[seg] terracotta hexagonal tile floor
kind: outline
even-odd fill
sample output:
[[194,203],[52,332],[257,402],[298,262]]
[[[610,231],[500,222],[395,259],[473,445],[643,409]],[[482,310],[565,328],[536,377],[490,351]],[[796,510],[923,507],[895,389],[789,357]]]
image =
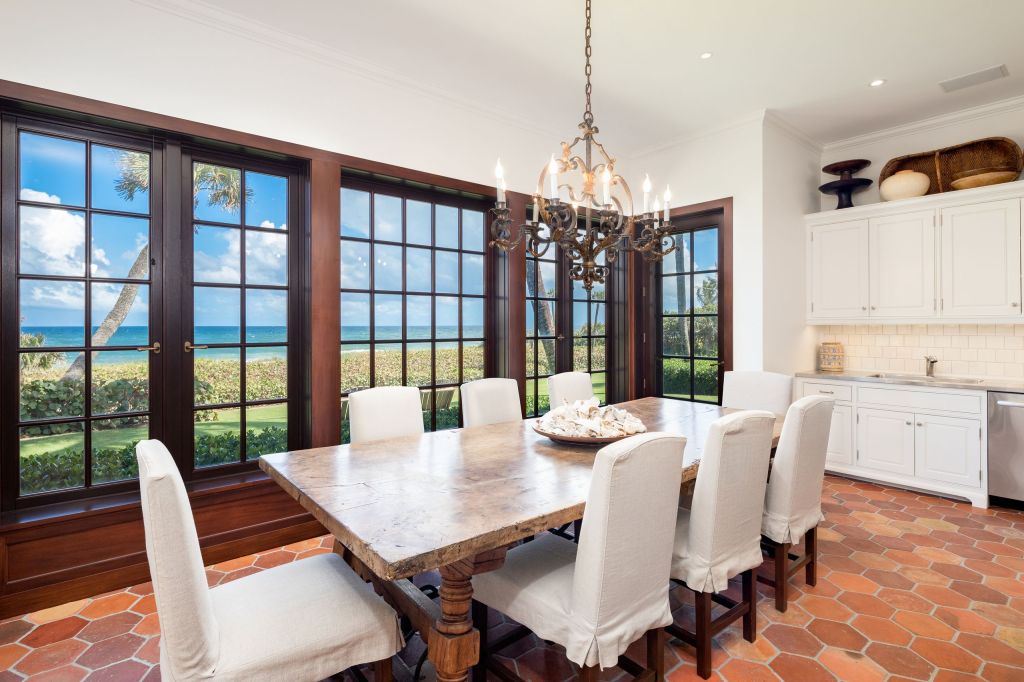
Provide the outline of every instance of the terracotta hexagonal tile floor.
[[[793,580],[792,601],[785,615],[774,611],[771,589],[760,585],[759,635],[755,644],[743,641],[738,625],[724,630],[715,640],[712,678],[731,682],[761,680],[840,681],[929,680],[950,682],[974,679],[1024,681],[1024,513],[1004,509],[976,510],[967,504],[871,484],[827,476],[823,493],[825,520],[819,528],[820,562],[818,585],[811,588],[798,576]],[[0,680],[159,680],[159,622],[151,585],[146,584],[0,621]],[[208,567],[208,582],[213,586],[331,549],[332,539],[324,536]],[[506,651],[505,662],[528,680],[571,680],[576,673],[559,648],[529,636]],[[670,681],[695,679],[693,649],[670,639],[665,646]],[[395,679],[410,682],[424,644],[414,637],[395,661]],[[693,608],[685,591],[676,587],[672,595],[677,618],[692,621]],[[492,630],[497,636],[509,628],[501,614],[492,614]],[[627,679],[617,671],[606,671],[602,680]],[[435,678],[428,662],[423,672],[426,679]]]

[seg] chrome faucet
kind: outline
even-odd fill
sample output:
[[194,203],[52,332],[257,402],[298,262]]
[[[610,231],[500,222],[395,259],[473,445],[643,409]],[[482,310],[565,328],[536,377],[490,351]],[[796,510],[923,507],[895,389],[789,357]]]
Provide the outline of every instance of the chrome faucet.
[[934,372],[935,366],[938,362],[938,359],[930,355],[925,355],[924,359],[926,363],[926,377],[934,377]]

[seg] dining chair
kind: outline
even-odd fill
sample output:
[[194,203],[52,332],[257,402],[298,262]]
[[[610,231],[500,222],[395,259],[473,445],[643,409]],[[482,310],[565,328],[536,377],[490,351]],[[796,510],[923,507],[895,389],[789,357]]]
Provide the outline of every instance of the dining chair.
[[507,378],[486,378],[464,383],[460,389],[463,417],[463,425],[467,427],[480,426],[503,422],[523,420],[521,408],[518,381]]
[[365,389],[349,394],[350,440],[353,444],[370,441],[424,433],[423,414],[419,389],[415,387],[395,386],[389,386]]
[[551,407],[554,408],[573,403],[579,400],[588,400],[594,396],[591,376],[589,373],[572,371],[553,375],[548,378],[548,387]]
[[[501,569],[473,576],[474,622],[481,631],[481,662],[474,672],[474,679],[484,679],[489,666],[502,679],[516,679],[515,674],[491,654],[487,646],[487,607],[496,609],[523,625],[514,635],[501,638],[504,645],[529,633],[564,646],[567,659],[581,666],[580,679],[596,680],[598,668],[622,667],[631,674],[661,680],[664,676],[662,628],[672,622],[668,591],[675,511],[677,507],[685,437],[662,433],[649,433],[626,438],[597,451],[578,545],[548,533],[510,550]],[[631,643],[646,635],[647,668],[621,657]]]
[[188,496],[174,460],[161,442],[147,439],[136,446],[146,550],[160,624],[160,667],[166,680],[320,680],[360,664],[373,663],[376,679],[391,680],[391,657],[404,646],[396,613],[336,554],[319,555],[250,575],[209,589]]
[[754,371],[729,371],[724,374],[722,407],[746,410],[763,410],[771,412],[778,416],[783,416],[792,402],[793,380],[791,376],[772,372]]
[[[697,672],[704,680],[711,676],[711,637],[742,616],[744,638],[751,643],[756,639],[757,569],[764,562],[760,545],[760,533],[775,416],[768,411],[745,411],[726,416],[711,423],[701,459],[690,509],[679,507],[671,572],[672,580],[693,592],[695,601],[695,633],[675,622],[667,627],[669,633],[696,648]],[[735,575],[741,575],[742,599],[737,602],[723,594]],[[712,618],[713,602],[729,609],[716,618]]]
[[[788,580],[801,569],[805,568],[805,582],[812,586],[816,584],[817,552],[816,528],[822,519],[821,496],[829,435],[834,404],[830,397],[808,396],[796,401],[787,412],[771,468],[762,520],[762,546],[774,560],[774,577],[759,575],[758,580],[775,588],[775,609],[784,613],[788,606]],[[789,550],[803,538],[804,556],[792,555]]]

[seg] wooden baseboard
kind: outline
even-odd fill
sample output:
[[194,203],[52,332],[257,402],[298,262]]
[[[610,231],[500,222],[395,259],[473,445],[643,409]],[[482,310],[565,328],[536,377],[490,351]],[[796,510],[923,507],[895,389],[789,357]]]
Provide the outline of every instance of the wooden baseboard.
[[[0,618],[6,618],[143,583],[149,580],[140,510],[120,508],[107,513],[52,519],[44,525],[0,531]],[[324,527],[274,484],[268,481],[263,485],[205,494],[192,500],[205,565],[211,564],[326,534]]]

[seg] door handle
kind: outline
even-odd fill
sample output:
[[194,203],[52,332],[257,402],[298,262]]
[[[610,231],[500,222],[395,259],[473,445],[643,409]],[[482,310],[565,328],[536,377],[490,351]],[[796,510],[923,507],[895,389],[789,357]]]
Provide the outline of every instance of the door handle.
[[149,346],[136,347],[136,350],[140,352],[150,351],[158,355],[161,351],[161,345],[158,341]]
[[189,353],[197,349],[206,349],[210,347],[207,345],[194,345],[189,341],[184,342],[184,352]]
[[1024,408],[1024,402],[1020,402],[1003,400],[998,400],[996,404],[1003,407]]

